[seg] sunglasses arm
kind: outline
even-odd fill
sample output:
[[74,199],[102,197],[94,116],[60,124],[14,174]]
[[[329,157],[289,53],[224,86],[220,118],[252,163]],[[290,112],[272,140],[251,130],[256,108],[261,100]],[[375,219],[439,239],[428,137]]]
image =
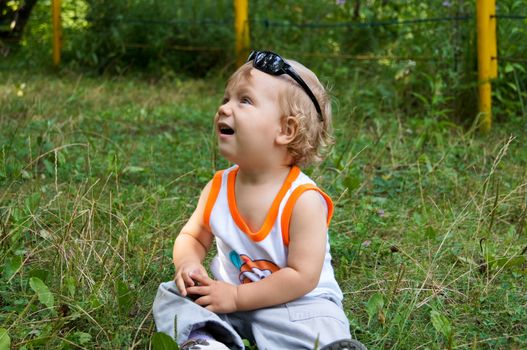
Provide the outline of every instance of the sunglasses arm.
[[308,95],[313,102],[318,113],[318,118],[319,116],[320,121],[322,121],[322,114],[321,109],[316,98],[309,87],[307,85],[298,75],[297,73],[288,66],[287,66],[283,68],[284,72],[296,81],[304,90]]

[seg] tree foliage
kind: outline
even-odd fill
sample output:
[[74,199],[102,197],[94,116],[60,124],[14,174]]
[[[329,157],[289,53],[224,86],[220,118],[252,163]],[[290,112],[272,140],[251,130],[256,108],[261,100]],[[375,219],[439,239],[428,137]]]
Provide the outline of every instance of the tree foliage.
[[[477,69],[475,3],[465,0],[440,2],[367,0],[311,1],[277,0],[252,0],[249,4],[249,23],[252,49],[269,49],[299,60],[323,76],[331,77],[334,84],[346,84],[356,79],[356,74],[365,74],[374,82],[379,76],[390,75],[393,83],[369,87],[382,100],[393,101],[407,113],[437,119],[451,119],[471,122],[477,112]],[[216,71],[231,71],[234,67],[234,10],[232,0],[206,0],[197,2],[186,0],[71,0],[63,4],[63,63],[72,67],[103,73],[145,72],[159,76],[203,76]],[[500,77],[494,82],[497,117],[510,117],[518,110],[527,115],[526,89],[527,71],[521,61],[525,47],[527,32],[523,21],[498,17],[499,67]],[[29,63],[33,65],[38,57],[45,57],[45,62],[49,62],[51,31],[49,17],[50,0],[40,0],[23,41]],[[499,15],[522,15],[527,0],[505,0],[498,3]],[[432,105],[436,113],[430,115]]]

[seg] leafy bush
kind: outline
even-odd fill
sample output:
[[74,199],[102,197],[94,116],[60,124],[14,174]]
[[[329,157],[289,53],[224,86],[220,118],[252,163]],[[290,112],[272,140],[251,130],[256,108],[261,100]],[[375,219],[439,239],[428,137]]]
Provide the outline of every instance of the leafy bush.
[[[477,114],[477,65],[475,11],[475,2],[459,1],[425,2],[420,1],[348,0],[329,1],[253,0],[249,5],[251,48],[270,49],[299,60],[314,70],[330,85],[348,85],[352,89],[361,89],[343,106],[353,108],[363,95],[375,96],[386,111],[397,108],[404,112],[400,117],[434,118],[438,121],[447,119],[471,124]],[[63,63],[70,66],[86,68],[101,73],[123,73],[131,70],[164,75],[206,76],[209,72],[230,71],[234,68],[234,11],[232,1],[144,0],[109,1],[97,0],[71,0],[63,4],[64,47]],[[497,120],[508,118],[524,118],[527,114],[527,71],[522,60],[527,32],[521,19],[525,0],[505,0],[498,3],[499,78],[494,82],[494,112]],[[42,0],[37,3],[23,43],[25,55],[23,60],[33,67],[51,61],[51,32],[49,16],[50,0]],[[373,82],[365,88],[352,85],[359,75]],[[429,108],[432,104],[436,107],[433,114]],[[512,14],[520,18],[506,18]],[[378,84],[379,80],[390,84]]]
[[210,69],[224,66],[232,59],[233,43],[232,15],[231,2],[225,1],[206,1],[202,2],[176,1],[148,1],[142,0],[116,1],[88,0],[88,4],[86,36],[84,40],[84,50],[92,55],[85,56],[85,60],[88,64],[97,66],[99,70],[112,70],[121,71],[131,67],[135,67],[148,70],[159,71],[169,67],[179,72],[185,72],[191,75],[203,75]]

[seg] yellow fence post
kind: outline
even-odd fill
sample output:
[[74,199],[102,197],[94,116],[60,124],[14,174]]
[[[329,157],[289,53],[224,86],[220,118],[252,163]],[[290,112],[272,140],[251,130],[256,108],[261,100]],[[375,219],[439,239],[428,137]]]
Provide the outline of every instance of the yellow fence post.
[[[497,74],[497,64],[493,69],[492,56],[494,51],[496,51],[495,16],[495,0],[477,0],[476,6],[477,32],[478,62],[479,105],[479,124],[481,132],[486,132],[490,131],[492,122],[491,99],[491,79],[494,74],[494,68]],[[494,28],[494,34],[492,34],[492,28]],[[491,24],[493,20],[494,26]]]
[[234,0],[235,17],[236,51],[236,63],[238,67],[244,64],[246,60],[248,52],[249,44],[249,31],[248,8],[248,0]]
[[53,61],[54,65],[59,65],[61,58],[62,35],[61,30],[61,0],[52,0],[52,19],[53,41]]

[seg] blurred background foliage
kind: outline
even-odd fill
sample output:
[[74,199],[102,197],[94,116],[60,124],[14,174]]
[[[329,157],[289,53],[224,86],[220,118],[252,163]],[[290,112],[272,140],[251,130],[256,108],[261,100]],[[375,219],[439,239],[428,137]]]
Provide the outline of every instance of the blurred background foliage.
[[[376,95],[387,109],[397,109],[412,117],[429,117],[471,124],[477,112],[477,64],[475,24],[475,1],[461,0],[430,1],[344,0],[329,1],[251,0],[249,8],[251,40],[251,48],[274,50],[287,57],[293,57],[303,62],[336,88],[353,84],[358,78],[371,77],[372,85],[367,93]],[[232,0],[206,0],[200,1],[178,0],[67,0],[62,5],[63,31],[62,67],[102,74],[123,74],[133,71],[157,77],[191,76],[196,77],[210,76],[220,72],[230,73],[234,68],[234,12]],[[498,2],[497,12],[501,17],[498,22],[499,76],[494,85],[496,119],[526,117],[527,77],[525,53],[527,39],[526,0],[504,0]],[[20,55],[19,64],[34,67],[51,66],[51,0],[5,0],[0,7],[13,11],[31,5],[32,11],[22,37],[14,42],[0,39],[3,55]],[[4,30],[11,22],[2,17],[0,24]],[[381,78],[392,83],[375,84]]]

